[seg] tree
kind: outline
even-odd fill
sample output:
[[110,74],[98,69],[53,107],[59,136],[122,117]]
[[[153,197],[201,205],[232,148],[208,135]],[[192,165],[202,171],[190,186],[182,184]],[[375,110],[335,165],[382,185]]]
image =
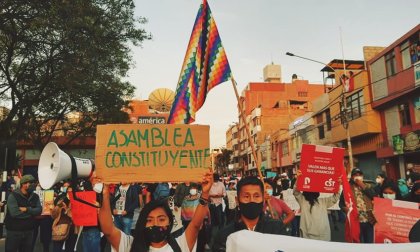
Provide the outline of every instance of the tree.
[[233,152],[232,150],[229,150],[225,148],[222,148],[220,153],[216,156],[215,161],[215,168],[223,173],[227,171],[228,166],[231,162],[231,160]]
[[139,27],[147,21],[143,18],[134,18],[134,0],[1,0],[0,5],[0,98],[9,110],[7,115],[0,119],[0,138],[13,138],[30,141],[40,148],[58,132],[63,132],[70,136],[70,141],[79,136],[94,134],[96,124],[128,122],[128,115],[121,109],[128,105],[126,100],[134,94],[134,87],[124,79],[132,62],[130,44],[137,46],[152,36]]

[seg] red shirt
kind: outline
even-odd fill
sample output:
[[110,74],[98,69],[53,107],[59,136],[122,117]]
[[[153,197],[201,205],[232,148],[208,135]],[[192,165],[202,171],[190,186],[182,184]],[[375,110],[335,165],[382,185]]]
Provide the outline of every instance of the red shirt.
[[[270,196],[270,204],[273,209],[277,214],[279,218],[281,218],[283,214],[287,214],[291,212],[293,212],[287,205],[284,201],[273,196]],[[266,203],[264,206],[264,208],[265,212],[272,218],[270,211]]]

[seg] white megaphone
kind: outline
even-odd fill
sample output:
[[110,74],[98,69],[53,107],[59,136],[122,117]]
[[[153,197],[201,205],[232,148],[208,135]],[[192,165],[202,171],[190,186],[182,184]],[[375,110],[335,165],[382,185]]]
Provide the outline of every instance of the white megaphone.
[[[50,141],[44,148],[41,154],[38,167],[38,175],[40,184],[43,189],[50,189],[52,186],[60,181],[71,178],[72,176],[72,164],[71,157],[59,148],[56,143]],[[74,157],[75,162],[77,169],[77,178],[88,178],[92,173],[94,168],[94,164],[92,160],[79,158]]]

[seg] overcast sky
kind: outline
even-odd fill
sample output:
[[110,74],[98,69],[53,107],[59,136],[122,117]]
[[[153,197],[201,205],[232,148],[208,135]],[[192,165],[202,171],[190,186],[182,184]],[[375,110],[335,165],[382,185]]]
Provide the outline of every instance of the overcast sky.
[[[264,66],[273,62],[282,66],[282,82],[290,82],[293,72],[312,83],[322,83],[321,65],[285,55],[286,51],[327,63],[334,58],[342,58],[340,39],[340,27],[341,27],[345,59],[363,60],[363,46],[388,46],[418,24],[420,20],[420,0],[358,0],[352,1],[322,0],[208,0],[220,34],[234,76],[238,83],[240,93],[249,82],[262,81],[262,72]],[[148,23],[143,27],[154,36],[152,40],[144,43],[142,47],[133,48],[135,65],[129,73],[129,80],[136,88],[136,98],[147,99],[149,95],[155,88],[166,87],[175,91],[194,21],[202,0],[136,0],[136,15],[148,18]],[[210,125],[210,143],[212,148],[217,148],[225,145],[225,133],[229,125],[238,120],[236,101],[231,83],[227,81],[211,90],[203,107],[198,111],[196,123]]]

